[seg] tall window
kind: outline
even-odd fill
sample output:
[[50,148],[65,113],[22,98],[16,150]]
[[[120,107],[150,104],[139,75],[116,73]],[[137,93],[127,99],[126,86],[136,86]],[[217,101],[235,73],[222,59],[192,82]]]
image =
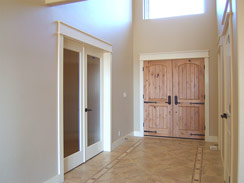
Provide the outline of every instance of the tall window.
[[144,0],[144,19],[153,19],[171,17],[180,16],[198,14],[203,14],[204,12],[204,0]]

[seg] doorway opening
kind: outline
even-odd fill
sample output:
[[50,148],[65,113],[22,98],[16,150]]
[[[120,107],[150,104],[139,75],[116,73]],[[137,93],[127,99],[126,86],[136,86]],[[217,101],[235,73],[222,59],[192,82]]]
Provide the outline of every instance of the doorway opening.
[[204,71],[204,59],[198,59],[193,59],[162,60],[150,61],[144,61],[144,70],[143,68],[144,76],[144,135],[173,137],[199,139],[204,139],[205,133],[205,125],[204,114],[205,106]]
[[[204,51],[175,52],[161,53],[148,53],[140,55],[140,135],[138,136],[151,135],[159,132],[163,136],[190,138],[205,139],[205,141],[216,141],[209,134],[209,55],[208,51],[202,50]],[[164,91],[165,95],[161,102],[164,102],[163,108],[158,107],[156,111],[156,106],[152,107],[151,100],[148,97],[145,101],[145,87],[144,83],[145,75],[145,71],[144,64],[154,63],[152,62],[164,64],[162,71],[168,67],[172,68],[164,74],[161,73],[164,78],[165,82],[166,90]],[[186,63],[186,69],[189,68],[189,71],[194,70],[196,74],[195,69],[199,71],[198,74],[201,74],[203,86],[201,89],[201,93],[195,92],[199,94],[199,100],[195,99],[195,93],[193,99],[195,100],[189,101],[184,100],[183,93],[179,93],[179,88],[173,90],[175,86],[172,82],[177,79],[176,83],[180,82],[181,76],[179,79],[178,74],[179,72],[173,71],[180,67],[178,66]],[[146,128],[144,133],[145,122],[145,117],[148,117],[148,112],[146,108],[151,105],[151,112],[154,113],[155,119],[160,118],[160,113],[167,113],[163,118],[161,114],[161,118],[170,121],[174,121],[177,128],[173,128],[173,123],[169,124],[161,124],[163,130],[160,132],[156,130],[147,130]],[[179,115],[180,112],[189,113],[190,119],[199,118],[200,124],[202,125],[199,131],[193,130],[186,130],[187,125],[188,126],[193,129],[197,129],[198,127],[190,124],[184,123],[185,119],[180,116]],[[178,117],[177,116],[173,117],[172,113],[178,113]],[[160,77],[160,73],[156,73],[155,77]],[[179,116],[182,122],[183,123],[179,124]],[[180,130],[179,126],[181,124],[183,130]],[[172,78],[166,81],[166,77]],[[153,120],[149,121],[149,123],[153,124]],[[148,98],[149,99],[149,106],[147,102]],[[198,80],[200,75],[196,76]],[[175,63],[171,62],[176,59]],[[199,67],[198,69],[196,68],[197,64]],[[193,87],[194,89],[194,85],[188,85]],[[175,105],[175,109],[171,106]],[[189,66],[193,63],[194,66]],[[158,69],[161,67],[154,67]],[[194,122],[196,119],[190,121]],[[193,114],[191,118],[191,112]],[[161,112],[159,113],[156,115],[157,112]],[[190,74],[193,76],[195,74]],[[203,69],[198,70],[199,68]],[[153,103],[157,105],[157,103]]]

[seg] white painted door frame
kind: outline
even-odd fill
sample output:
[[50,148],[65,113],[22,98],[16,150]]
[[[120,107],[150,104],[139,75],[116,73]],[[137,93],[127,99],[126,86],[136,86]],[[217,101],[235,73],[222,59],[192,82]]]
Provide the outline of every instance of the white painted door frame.
[[223,41],[222,37],[220,37],[218,42],[218,148],[221,152],[221,158],[223,163],[224,161],[224,153],[222,150],[224,146],[224,142],[223,137],[224,137],[223,133],[224,127],[223,119],[221,117],[224,111],[223,106],[223,97],[224,81],[223,77],[224,71],[223,73],[224,65],[223,58],[224,60],[223,51]]
[[[102,114],[102,119],[103,126],[102,128],[104,136],[103,139],[103,151],[111,151],[112,144],[111,133],[111,88],[112,82],[111,83],[112,76],[111,78],[112,70],[112,45],[104,41],[86,33],[81,31],[78,29],[59,21],[57,21],[58,49],[57,47],[58,66],[57,70],[59,75],[57,76],[58,82],[57,90],[58,94],[57,102],[58,112],[57,116],[58,120],[57,122],[58,132],[57,141],[58,139],[58,172],[57,179],[60,183],[64,181],[64,161],[63,154],[64,156],[63,149],[63,59],[64,39],[70,39],[77,42],[81,45],[83,44],[83,61],[85,54],[85,45],[89,45],[97,48],[101,50],[103,54],[102,73],[102,84],[101,82],[102,90],[102,106],[101,110]],[[83,114],[83,121],[85,120]],[[83,135],[84,133],[84,127],[83,129]],[[84,148],[84,142],[83,145]]]
[[205,141],[210,141],[217,142],[217,137],[211,136],[210,137],[209,130],[209,51],[207,50],[202,50],[198,51],[193,51],[173,52],[154,53],[150,53],[140,54],[139,62],[140,62],[140,90],[140,130],[138,136],[144,136],[144,129],[143,125],[144,117],[144,108],[143,101],[144,103],[143,94],[143,69],[144,61],[159,60],[173,60],[177,59],[204,58],[205,68],[205,128],[206,126],[205,133]]

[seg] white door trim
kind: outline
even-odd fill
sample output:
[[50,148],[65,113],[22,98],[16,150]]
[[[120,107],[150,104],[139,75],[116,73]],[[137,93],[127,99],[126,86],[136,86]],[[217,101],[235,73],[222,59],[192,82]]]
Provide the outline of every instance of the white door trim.
[[139,73],[140,71],[140,131],[138,135],[139,136],[144,136],[143,128],[144,114],[143,101],[144,103],[143,94],[143,65],[144,61],[159,60],[179,59],[200,58],[204,58],[205,66],[205,128],[206,126],[205,133],[205,141],[217,141],[217,137],[215,138],[209,135],[209,51],[207,50],[198,50],[194,51],[190,51],[172,52],[152,53],[146,53],[140,54],[139,58],[140,62]]
[[[63,59],[64,39],[71,39],[78,42],[83,43],[99,48],[103,51],[103,61],[104,61],[102,69],[102,75],[103,79],[101,84],[103,90],[102,101],[102,113],[103,129],[104,138],[103,149],[105,151],[111,151],[112,146],[111,123],[111,92],[111,88],[112,80],[111,82],[112,75],[111,71],[112,65],[112,45],[104,41],[86,33],[78,29],[57,20],[57,60],[58,58],[57,67],[58,65],[57,72],[57,82],[58,80],[57,87],[57,110],[58,108],[57,115],[57,127],[58,135],[57,133],[58,149],[58,173],[57,177],[62,183],[64,180],[64,169],[63,146]],[[84,58],[85,48],[83,44],[83,60]]]

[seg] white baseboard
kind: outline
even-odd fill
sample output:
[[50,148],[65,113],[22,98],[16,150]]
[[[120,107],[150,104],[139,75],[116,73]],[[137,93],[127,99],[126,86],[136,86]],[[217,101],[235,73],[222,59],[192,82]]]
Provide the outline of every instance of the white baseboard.
[[121,137],[112,143],[112,150],[113,150],[117,147],[124,143],[125,142],[125,138],[128,136],[134,136],[134,132],[132,132],[128,134],[122,137]]
[[61,177],[62,176],[58,175],[54,177],[49,180],[45,181],[44,183],[62,183],[63,182]]
[[134,136],[139,137],[143,137],[145,135],[143,134],[139,131],[134,131]]
[[217,136],[206,136],[205,141],[208,142],[216,142],[217,144],[218,140]]

